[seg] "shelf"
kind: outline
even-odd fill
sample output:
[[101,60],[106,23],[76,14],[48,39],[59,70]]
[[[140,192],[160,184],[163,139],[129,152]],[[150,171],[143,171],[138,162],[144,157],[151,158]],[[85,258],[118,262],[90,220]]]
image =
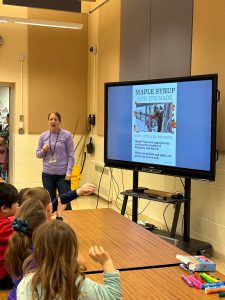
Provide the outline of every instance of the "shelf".
[[146,193],[140,193],[132,191],[125,191],[120,193],[123,194],[121,195],[146,199],[151,201],[155,201],[165,203],[169,203],[174,204],[178,202],[182,203],[188,201],[187,199],[183,198],[179,199],[160,196],[152,196]]

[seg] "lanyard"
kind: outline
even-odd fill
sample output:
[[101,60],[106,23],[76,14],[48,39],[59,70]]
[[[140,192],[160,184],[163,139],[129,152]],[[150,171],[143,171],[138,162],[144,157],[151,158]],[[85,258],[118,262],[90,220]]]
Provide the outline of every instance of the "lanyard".
[[56,140],[54,146],[54,147],[52,152],[51,143],[51,130],[50,133],[49,141],[50,147],[50,151],[52,158],[54,155],[55,149],[59,134],[60,130],[60,128],[57,134]]

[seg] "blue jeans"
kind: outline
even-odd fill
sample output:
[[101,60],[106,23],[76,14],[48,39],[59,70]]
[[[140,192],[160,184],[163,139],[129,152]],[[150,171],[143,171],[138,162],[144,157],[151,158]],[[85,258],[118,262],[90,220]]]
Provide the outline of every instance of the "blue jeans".
[[[42,173],[42,179],[43,187],[49,192],[52,202],[57,196],[56,191],[58,191],[58,194],[61,194],[71,190],[71,181],[69,180],[65,180],[65,175],[53,175]],[[67,210],[71,210],[72,208],[70,203],[68,203],[66,209]]]

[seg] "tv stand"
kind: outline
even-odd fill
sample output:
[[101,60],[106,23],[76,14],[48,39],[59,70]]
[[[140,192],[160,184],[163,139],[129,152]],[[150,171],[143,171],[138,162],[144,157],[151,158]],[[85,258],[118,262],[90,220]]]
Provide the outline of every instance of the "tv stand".
[[[125,191],[120,194],[124,195],[123,206],[122,204],[121,214],[124,215],[125,213],[128,200],[128,197],[132,196],[133,198],[133,205],[136,200],[136,198],[141,198],[146,199],[150,201],[155,201],[164,203],[169,204],[173,204],[175,205],[175,209],[174,214],[172,226],[169,236],[171,238],[175,238],[176,230],[180,211],[181,205],[181,204],[186,202],[188,200],[184,198],[177,199],[169,197],[163,197],[160,193],[158,196],[149,194],[148,193],[144,191],[140,192],[137,192],[137,190],[127,190]],[[137,224],[138,218],[138,214],[135,209],[134,211],[132,208],[132,221],[136,222]],[[134,207],[136,210],[136,205]]]
[[[211,244],[194,239],[190,239],[190,212],[191,190],[191,178],[185,178],[184,197],[179,199],[159,196],[153,197],[144,192],[147,188],[138,188],[138,171],[134,170],[133,173],[133,189],[125,191],[121,193],[124,197],[121,212],[122,216],[125,214],[128,198],[130,196],[132,196],[132,221],[137,223],[138,219],[138,198],[142,198],[147,199],[152,201],[156,201],[166,203],[172,203],[176,205],[173,220],[172,227],[170,233],[164,231],[164,235],[169,237],[178,239],[178,243],[177,246],[183,250],[189,253],[198,253],[212,248]],[[183,237],[176,235],[177,222],[179,217],[180,209],[182,202],[184,205],[184,214]],[[162,235],[162,231],[158,234]],[[154,232],[157,233],[157,230]]]

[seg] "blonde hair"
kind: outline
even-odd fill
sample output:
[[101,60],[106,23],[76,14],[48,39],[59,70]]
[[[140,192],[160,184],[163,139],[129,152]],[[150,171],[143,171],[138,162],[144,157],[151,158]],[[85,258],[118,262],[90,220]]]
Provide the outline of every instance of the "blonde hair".
[[15,223],[18,218],[21,222],[26,222],[26,230],[16,229],[19,231],[14,231],[9,239],[8,244],[8,248],[5,253],[6,263],[9,272],[12,276],[19,277],[22,275],[22,266],[25,259],[31,254],[32,250],[32,235],[35,229],[41,224],[47,221],[47,218],[44,206],[40,201],[33,201],[33,199],[27,199],[21,206],[15,217]]
[[33,188],[30,188],[24,189],[24,191],[21,198],[20,203],[20,204],[27,200],[28,199],[33,199],[33,201],[37,201],[38,200],[42,202],[45,208],[46,208],[49,203],[51,203],[51,200],[49,192],[44,188],[42,187],[37,187]]
[[[56,295],[60,295],[61,299],[68,299],[73,300],[78,299],[79,293],[79,284],[84,279],[84,275],[79,272],[77,259],[78,253],[78,247],[76,235],[71,227],[62,221],[54,220],[41,225],[35,232],[33,237],[34,247],[34,255],[27,259],[24,265],[24,272],[29,273],[34,272],[31,285],[32,289],[32,300],[39,296],[37,288],[40,283],[42,289],[41,293],[44,293],[44,300],[51,300],[56,299]],[[34,259],[36,264],[34,270],[30,265],[30,261]],[[80,274],[80,282],[76,285],[76,281]]]

